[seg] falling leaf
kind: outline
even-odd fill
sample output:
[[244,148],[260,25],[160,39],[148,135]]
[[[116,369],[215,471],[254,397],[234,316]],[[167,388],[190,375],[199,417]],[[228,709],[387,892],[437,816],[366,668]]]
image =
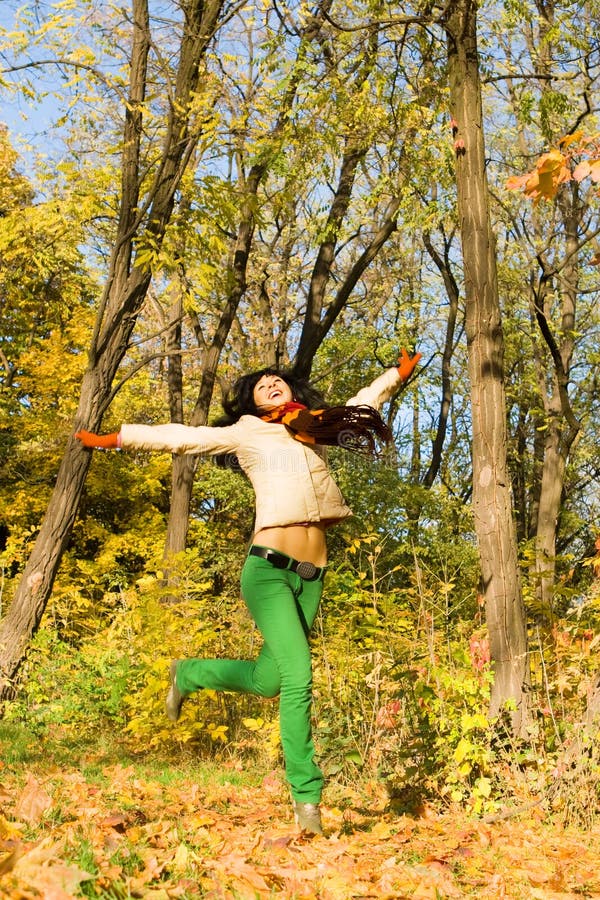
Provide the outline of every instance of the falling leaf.
[[574,168],[573,173],[573,177],[575,181],[580,182],[586,177],[590,174],[591,168],[589,161],[582,161]]
[[596,183],[600,182],[600,160],[594,160],[590,165],[590,175],[593,182]]
[[512,190],[521,190],[525,188],[530,178],[532,173],[526,173],[519,176],[513,176],[509,177],[506,181],[506,185],[507,189]]
[[560,139],[559,144],[561,148],[566,149],[570,146],[574,144],[580,143],[584,137],[584,133],[582,130],[578,130],[568,135],[565,136]]
[[554,149],[542,155],[539,159],[537,165],[538,172],[542,174],[551,173],[555,173],[561,170],[565,164],[565,157],[559,150]]

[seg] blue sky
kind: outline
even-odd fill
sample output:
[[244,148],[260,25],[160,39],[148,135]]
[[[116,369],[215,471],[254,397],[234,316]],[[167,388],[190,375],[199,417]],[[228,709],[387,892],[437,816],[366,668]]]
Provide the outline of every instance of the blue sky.
[[[50,157],[61,153],[62,147],[59,141],[53,137],[53,124],[60,115],[63,109],[60,98],[54,95],[61,83],[55,78],[50,67],[35,72],[35,87],[48,93],[38,102],[30,101],[20,92],[0,88],[0,121],[7,125],[13,146],[21,155],[27,169],[33,168],[33,159],[39,155]],[[0,0],[0,29],[14,29],[15,15],[18,10],[31,5],[19,0]],[[8,72],[3,78],[10,83],[19,83],[20,72],[12,73]],[[11,61],[9,54],[0,55],[0,69],[4,69]],[[51,5],[37,2],[37,6],[40,10]],[[31,69],[26,74],[31,78]]]

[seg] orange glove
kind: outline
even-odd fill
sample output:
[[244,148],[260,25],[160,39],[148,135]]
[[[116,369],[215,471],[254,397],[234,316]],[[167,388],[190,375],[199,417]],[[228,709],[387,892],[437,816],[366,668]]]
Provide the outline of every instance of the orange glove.
[[398,361],[398,371],[403,383],[405,383],[409,379],[415,368],[421,358],[422,354],[418,353],[411,357],[410,358],[405,348],[401,348],[401,354]]
[[75,433],[74,437],[82,443],[85,447],[94,449],[117,449],[120,445],[120,436],[118,432],[112,433],[105,435],[99,435],[85,430],[81,430]]

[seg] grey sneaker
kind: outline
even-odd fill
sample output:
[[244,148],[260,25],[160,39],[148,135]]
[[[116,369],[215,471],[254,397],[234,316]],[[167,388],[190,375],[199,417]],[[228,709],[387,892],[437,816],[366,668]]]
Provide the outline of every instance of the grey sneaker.
[[180,692],[176,683],[176,671],[179,660],[173,660],[170,665],[169,674],[169,688],[166,699],[165,708],[168,719],[173,722],[177,722],[180,716],[181,708],[185,695]]
[[295,821],[301,830],[312,834],[323,835],[321,820],[320,809],[318,804],[306,803],[299,802],[294,800],[293,805]]

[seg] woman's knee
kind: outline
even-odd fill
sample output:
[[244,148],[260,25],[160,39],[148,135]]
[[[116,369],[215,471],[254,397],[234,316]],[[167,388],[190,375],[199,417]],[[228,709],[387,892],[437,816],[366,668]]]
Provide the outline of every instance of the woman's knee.
[[301,698],[312,695],[312,670],[310,664],[299,668],[290,669],[283,665],[281,670],[267,672],[263,670],[260,674],[255,675],[255,686],[258,693],[265,698],[273,698],[283,693],[289,698]]
[[262,697],[271,699],[276,697],[279,695],[281,687],[281,682],[278,673],[274,673],[267,675],[261,672],[261,676],[255,680],[255,688],[257,693]]
[[280,685],[271,685],[264,689],[261,693],[262,696],[267,699],[272,699],[278,697],[280,693]]

